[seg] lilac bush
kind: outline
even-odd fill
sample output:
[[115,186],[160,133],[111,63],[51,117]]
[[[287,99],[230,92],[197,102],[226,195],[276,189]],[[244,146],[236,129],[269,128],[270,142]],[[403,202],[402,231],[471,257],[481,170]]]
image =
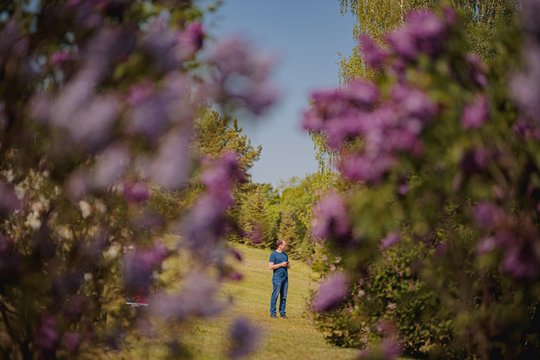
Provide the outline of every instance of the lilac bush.
[[[524,1],[521,27],[511,21],[501,26],[500,37],[492,46],[493,58],[482,59],[469,51],[462,19],[451,8],[415,11],[405,17],[403,26],[387,34],[385,44],[377,43],[364,33],[360,38],[360,53],[375,75],[369,79],[354,79],[337,89],[313,92],[311,108],[304,115],[303,125],[307,130],[324,134],[329,148],[340,154],[338,170],[350,183],[339,199],[336,195],[322,201],[315,211],[314,233],[326,238],[350,279],[348,295],[344,298],[341,287],[332,292],[325,282],[313,299],[335,299],[330,306],[317,306],[315,310],[331,310],[326,320],[335,321],[336,331],[355,334],[357,341],[348,343],[366,348],[361,355],[376,358],[394,358],[401,351],[410,356],[501,358],[536,358],[540,352],[538,319],[540,262],[538,216],[539,191],[538,96],[538,25],[532,9],[538,9],[539,1]],[[397,332],[390,340],[376,330],[378,320],[391,320]],[[522,51],[522,64],[514,55]]]
[[[75,357],[109,347],[120,349],[124,338],[138,323],[148,332],[155,318],[177,325],[191,318],[213,316],[224,308],[213,297],[221,279],[227,278],[221,265],[227,256],[239,257],[228,251],[224,242],[231,220],[225,215],[233,202],[232,192],[236,183],[244,179],[237,155],[230,153],[208,164],[193,150],[195,118],[205,109],[218,103],[227,118],[243,109],[256,115],[266,112],[278,95],[268,80],[273,60],[253,51],[248,43],[235,37],[210,46],[201,20],[202,12],[189,1],[71,0],[3,3],[0,8],[0,188],[0,300],[2,352],[6,358],[42,358]],[[184,209],[186,216],[166,220],[150,206],[153,190],[176,191],[198,183],[202,193],[192,208]],[[191,258],[201,274],[181,274],[182,290],[176,294],[163,294],[155,280],[165,260],[179,256]],[[148,308],[135,312],[124,303],[132,297],[148,302]],[[251,350],[251,336],[241,331],[237,336],[246,338]]]

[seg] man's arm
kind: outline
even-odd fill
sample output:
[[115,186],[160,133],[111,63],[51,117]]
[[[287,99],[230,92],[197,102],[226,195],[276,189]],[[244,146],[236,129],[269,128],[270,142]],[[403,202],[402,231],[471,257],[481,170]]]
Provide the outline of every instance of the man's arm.
[[275,270],[281,267],[285,267],[288,266],[286,261],[278,264],[274,264],[273,262],[269,262],[269,269],[271,270]]

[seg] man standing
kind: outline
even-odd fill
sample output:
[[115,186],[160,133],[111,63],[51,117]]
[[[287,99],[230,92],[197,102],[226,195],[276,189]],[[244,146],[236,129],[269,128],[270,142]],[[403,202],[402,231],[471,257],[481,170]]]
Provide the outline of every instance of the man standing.
[[288,270],[290,266],[287,255],[284,251],[287,245],[284,240],[278,240],[276,243],[277,249],[271,253],[269,260],[269,269],[273,271],[272,283],[273,287],[270,304],[270,315],[272,318],[276,318],[276,303],[279,294],[280,297],[280,304],[279,309],[281,318],[287,318],[286,313],[286,300],[288,288]]

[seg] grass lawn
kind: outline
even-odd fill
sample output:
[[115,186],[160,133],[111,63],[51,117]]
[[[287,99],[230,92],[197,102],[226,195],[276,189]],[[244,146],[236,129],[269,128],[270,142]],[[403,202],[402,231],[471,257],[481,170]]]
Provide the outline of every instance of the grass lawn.
[[306,265],[300,262],[291,261],[291,268],[289,272],[289,289],[287,303],[287,314],[290,319],[270,319],[269,314],[269,299],[272,288],[271,281],[272,273],[268,268],[269,251],[252,248],[238,245],[237,247],[245,259],[235,267],[244,275],[244,280],[237,282],[228,282],[222,287],[221,296],[233,298],[232,306],[223,314],[217,318],[195,323],[190,333],[185,339],[195,350],[194,359],[223,359],[227,341],[228,327],[235,318],[241,316],[249,319],[261,329],[263,334],[261,343],[257,352],[250,358],[255,359],[330,359],[334,360],[354,358],[357,353],[355,349],[344,349],[332,346],[326,343],[323,337],[315,328],[308,316],[306,310],[309,291],[314,285],[311,269]]

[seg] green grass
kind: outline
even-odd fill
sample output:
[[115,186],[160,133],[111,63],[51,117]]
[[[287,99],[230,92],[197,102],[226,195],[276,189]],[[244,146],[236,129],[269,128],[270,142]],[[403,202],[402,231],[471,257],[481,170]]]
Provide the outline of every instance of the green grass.
[[290,358],[306,360],[311,359],[353,359],[358,352],[353,349],[344,349],[332,346],[326,343],[321,333],[316,330],[306,310],[309,290],[315,286],[312,276],[312,271],[307,265],[300,262],[291,261],[291,268],[289,272],[289,289],[287,303],[287,312],[289,319],[270,319],[269,314],[269,299],[272,288],[271,281],[272,273],[268,268],[268,261],[269,251],[251,248],[238,245],[237,248],[243,253],[244,261],[234,265],[244,276],[244,280],[237,282],[227,282],[222,288],[220,295],[232,299],[232,305],[221,315],[214,319],[196,322],[184,339],[193,349],[195,359],[223,359],[227,346],[228,328],[232,321],[239,316],[247,318],[262,330],[262,339],[257,352],[249,358],[254,359],[279,359]]

